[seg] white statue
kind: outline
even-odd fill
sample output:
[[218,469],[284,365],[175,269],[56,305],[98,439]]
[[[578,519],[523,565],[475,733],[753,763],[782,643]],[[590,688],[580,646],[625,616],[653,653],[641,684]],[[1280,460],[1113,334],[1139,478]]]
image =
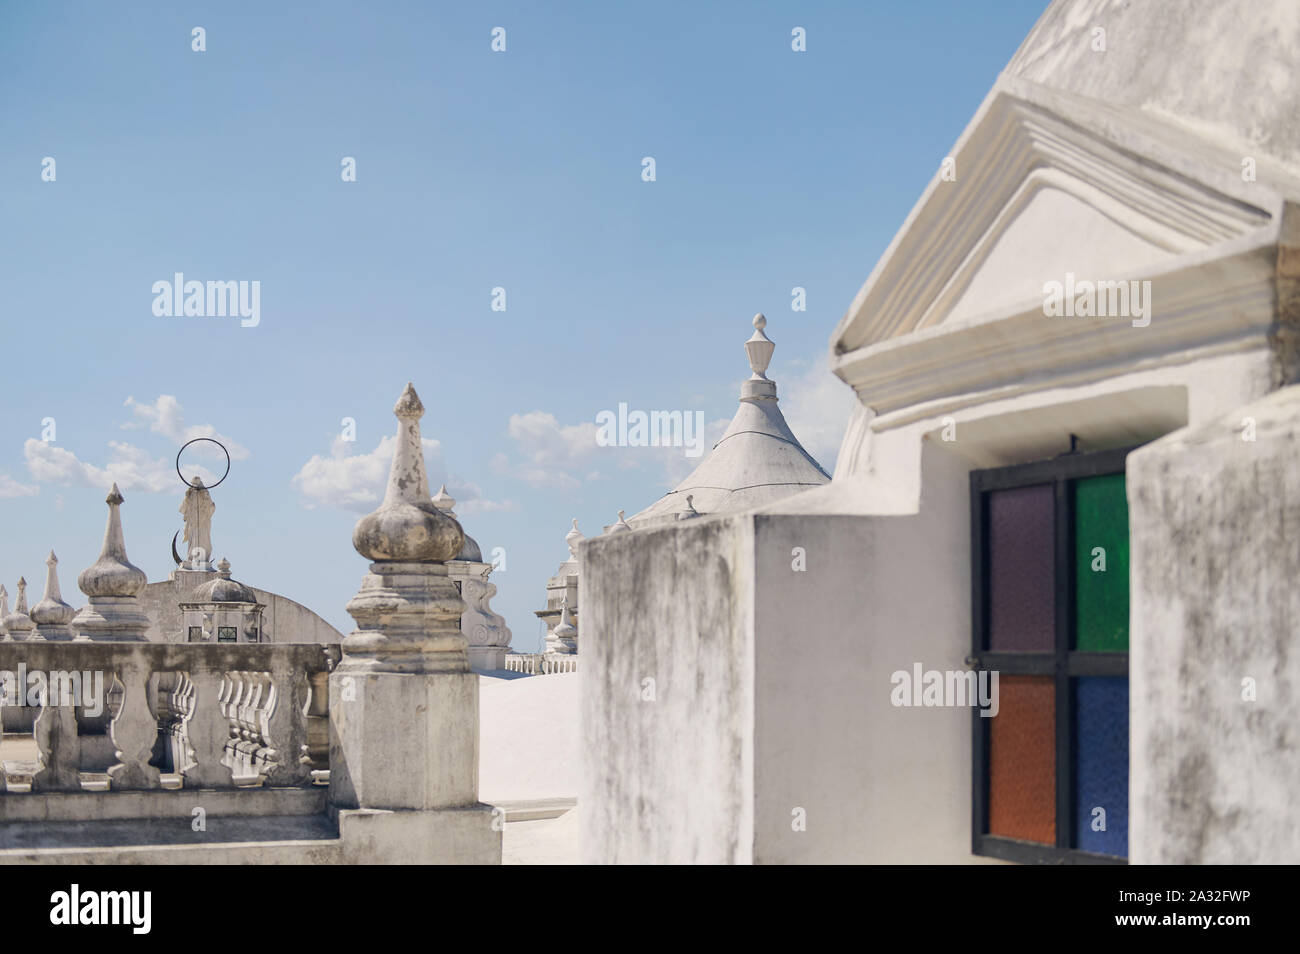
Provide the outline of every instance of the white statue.
[[184,519],[183,538],[187,544],[186,563],[191,569],[211,569],[212,544],[211,539],[211,519],[216,507],[200,477],[194,476],[186,492],[179,511]]

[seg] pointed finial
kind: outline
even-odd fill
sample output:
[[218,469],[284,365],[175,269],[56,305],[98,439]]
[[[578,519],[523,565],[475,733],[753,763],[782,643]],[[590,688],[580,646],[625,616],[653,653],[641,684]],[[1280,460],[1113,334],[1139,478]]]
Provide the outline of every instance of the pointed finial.
[[30,638],[30,633],[35,629],[35,625],[28,614],[25,579],[20,577],[17,586],[17,595],[15,607],[12,613],[7,613],[3,621],[10,640],[21,641]]
[[42,599],[31,610],[29,614],[32,620],[36,624],[40,636],[46,639],[71,639],[72,635],[67,629],[67,625],[76,613],[74,608],[62,600],[57,573],[58,558],[52,549],[46,559],[47,571],[45,589]]
[[5,622],[5,618],[9,615],[8,594],[6,589],[3,584],[0,584],[0,637],[8,636],[8,631]]
[[453,509],[456,502],[454,498],[448,493],[445,483],[440,488],[439,492],[432,498],[433,502],[440,510],[449,515],[455,517]]
[[52,548],[45,561],[47,568],[47,574],[44,598],[61,601],[61,595],[57,573],[58,558]]
[[572,528],[565,534],[565,540],[569,550],[571,561],[578,561],[577,547],[587,538],[579,531],[577,518],[572,518]]
[[745,347],[752,373],[750,378],[742,384],[741,400],[753,403],[758,401],[777,400],[776,384],[765,376],[776,345],[763,332],[768,320],[760,313],[753,317],[754,332],[746,342]]
[[121,597],[136,596],[143,590],[147,580],[145,573],[128,561],[120,513],[124,498],[115,482],[105,500],[109,510],[100,556],[96,562],[82,571],[77,578],[79,589],[89,597]]
[[695,508],[693,504],[693,495],[687,494],[687,504],[686,509],[681,512],[677,515],[677,520],[685,520],[700,516],[700,514]]
[[231,562],[226,558],[224,556],[218,564],[218,574],[223,578],[229,579],[231,575]]
[[625,519],[625,510],[618,511],[619,520],[608,529],[607,533],[611,534],[615,533],[626,532],[632,529]]
[[753,319],[754,333],[747,341],[745,345],[754,380],[768,380],[765,373],[770,363],[775,345],[767,336],[764,331],[767,321],[761,313],[755,315]]
[[395,405],[394,410],[395,415],[400,418],[418,418],[422,417],[425,409],[414,388],[413,383],[408,381],[406,386]]
[[576,634],[576,628],[572,625],[568,606],[567,595],[562,599],[561,610],[561,617],[560,622],[553,631],[555,636],[561,638],[570,638]]
[[412,385],[409,381],[393,409],[398,421],[396,444],[385,497],[379,508],[359,521],[353,530],[353,545],[360,554],[373,561],[428,563],[443,563],[456,558],[464,544],[464,532],[455,518],[442,512],[430,497],[419,424],[424,408]]

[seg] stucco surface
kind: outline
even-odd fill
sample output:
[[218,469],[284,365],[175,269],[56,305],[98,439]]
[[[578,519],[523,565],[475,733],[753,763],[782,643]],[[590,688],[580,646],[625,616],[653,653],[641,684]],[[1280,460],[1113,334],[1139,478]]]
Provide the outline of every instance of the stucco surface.
[[[1044,13],[1006,68],[1007,74],[1115,105],[1132,107],[1181,122],[1228,141],[1248,143],[1298,169],[1300,165],[1300,88],[1295,82],[1296,63],[1300,61],[1300,5],[1288,0],[1179,0],[1175,2],[1120,0],[1058,0]],[[1093,30],[1105,29],[1106,51],[1093,50]]]
[[[1180,430],[1128,457],[1128,497],[1131,539],[1131,858],[1136,863],[1300,863],[1300,814],[1295,795],[1300,788],[1300,655],[1294,646],[1300,613],[1300,555],[1294,532],[1300,523],[1300,388],[1291,386],[1198,427]],[[1254,420],[1255,441],[1243,440],[1243,421]]]
[[718,518],[588,540],[580,549],[584,617],[582,701],[583,784],[579,798],[583,862],[743,863],[752,860],[752,715],[754,703],[752,631],[752,533],[746,520]]

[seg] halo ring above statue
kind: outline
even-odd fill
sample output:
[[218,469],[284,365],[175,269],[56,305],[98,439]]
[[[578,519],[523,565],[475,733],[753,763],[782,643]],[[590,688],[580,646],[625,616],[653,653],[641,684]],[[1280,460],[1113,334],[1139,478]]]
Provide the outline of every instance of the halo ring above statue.
[[212,484],[206,486],[209,490],[216,487],[225,480],[230,471],[231,459],[228,451],[222,443],[213,438],[201,437],[186,442],[178,452],[176,459],[176,470],[181,480],[188,488],[193,482],[185,478],[180,469],[180,457],[184,450],[192,444],[199,442],[211,442],[220,447],[226,458],[226,466],[225,471],[219,480]]

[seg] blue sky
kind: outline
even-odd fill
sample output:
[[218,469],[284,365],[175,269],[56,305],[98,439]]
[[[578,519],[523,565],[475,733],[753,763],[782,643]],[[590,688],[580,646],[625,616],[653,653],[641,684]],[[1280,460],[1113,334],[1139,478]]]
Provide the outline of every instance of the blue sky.
[[[392,405],[408,379],[422,396],[433,483],[447,479],[466,528],[487,552],[505,548],[495,602],[524,650],[535,648],[546,580],[563,558],[570,517],[588,534],[651,503],[694,465],[680,450],[594,447],[594,419],[605,408],[700,410],[711,424],[734,413],[752,314],[763,310],[777,348],[772,368],[790,424],[829,471],[846,417],[846,389],[824,371],[828,335],[1003,66],[1045,6],[1044,0],[914,3],[312,3],[0,4],[0,578],[11,592],[22,574],[38,600],[48,549],[58,551],[65,600],[83,606],[74,577],[98,555],[108,477],[122,483],[127,550],[152,581],[166,577],[182,488],[171,464],[185,438],[219,434],[236,452],[230,478],[216,490],[213,541],[239,579],[302,601],[347,633],[346,605],[366,569],[350,545],[351,524],[381,496]],[[261,320],[155,317],[152,286],[179,271],[188,279],[260,281]],[[807,311],[791,311],[793,287],[807,289]],[[806,29],[807,52],[791,51],[792,28]],[[356,182],[341,181],[342,158],[356,158]],[[491,51],[491,30],[506,28],[506,52]],[[192,27],[206,30],[206,52],[191,50]],[[356,420],[356,442],[338,440],[347,417]],[[491,310],[493,288],[506,289],[506,311]],[[641,180],[644,156],[655,158],[656,181]],[[42,181],[43,158],[55,159],[55,181]]]

